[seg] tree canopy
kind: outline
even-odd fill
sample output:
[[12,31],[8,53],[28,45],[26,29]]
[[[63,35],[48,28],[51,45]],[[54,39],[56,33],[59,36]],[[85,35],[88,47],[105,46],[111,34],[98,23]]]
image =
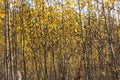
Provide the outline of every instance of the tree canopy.
[[0,79],[9,80],[18,80],[18,74],[21,74],[22,80],[119,80],[120,78],[120,0],[0,0],[0,53]]

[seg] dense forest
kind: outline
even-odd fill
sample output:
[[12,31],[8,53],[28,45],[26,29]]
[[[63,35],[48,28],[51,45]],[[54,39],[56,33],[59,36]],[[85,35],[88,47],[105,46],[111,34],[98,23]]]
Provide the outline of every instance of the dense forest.
[[0,0],[0,80],[120,80],[120,0]]

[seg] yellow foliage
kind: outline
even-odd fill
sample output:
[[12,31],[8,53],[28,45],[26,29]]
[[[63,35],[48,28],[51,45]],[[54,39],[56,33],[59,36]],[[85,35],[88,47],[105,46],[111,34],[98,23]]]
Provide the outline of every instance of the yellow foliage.
[[81,6],[82,8],[86,6],[86,3],[85,2],[81,2]]
[[105,3],[108,4],[109,0],[104,0]]
[[[23,56],[22,54],[24,50],[25,54],[25,58],[26,62],[25,63],[27,66],[27,77],[30,76],[32,71],[31,68],[32,66],[34,72],[40,72],[40,80],[45,79],[46,80],[43,74],[44,72],[44,65],[47,64],[47,68],[48,76],[55,77],[48,73],[54,73],[55,71],[53,70],[54,66],[56,71],[56,74],[58,74],[59,66],[58,64],[60,64],[62,69],[62,65],[66,66],[65,68],[67,72],[69,70],[66,68],[69,67],[70,73],[71,76],[75,76],[71,73],[76,73],[76,67],[80,67],[80,71],[84,72],[85,68],[87,69],[86,65],[87,66],[91,65],[93,69],[96,69],[96,72],[99,76],[99,66],[100,68],[99,63],[101,60],[101,63],[105,64],[107,59],[109,61],[111,55],[107,54],[111,52],[109,45],[108,46],[109,42],[108,37],[112,38],[113,43],[112,41],[113,46],[119,47],[119,44],[117,39],[120,37],[120,30],[119,25],[116,25],[116,21],[115,17],[112,17],[112,13],[109,18],[109,16],[106,12],[107,8],[106,7],[112,5],[105,5],[105,11],[104,13],[103,9],[100,10],[96,10],[96,3],[94,6],[93,2],[91,2],[95,0],[80,0],[80,6],[79,4],[80,9],[78,13],[78,3],[74,8],[70,6],[74,4],[73,0],[65,0],[66,4],[61,5],[56,4],[55,6],[45,6],[45,2],[40,2],[45,0],[33,0],[36,5],[35,9],[32,9],[25,5],[26,6],[18,6],[19,10],[14,12],[14,14],[11,10],[9,15],[6,12],[6,19],[4,17],[4,8],[0,10],[0,24],[2,23],[2,25],[0,25],[0,45],[2,44],[4,46],[0,46],[2,53],[4,53],[5,49],[1,49],[1,47],[6,48],[5,37],[10,38],[10,45],[12,46],[7,46],[11,48],[11,52],[13,52],[12,56],[13,60],[16,55],[14,55],[15,51],[14,48],[18,50],[18,54],[19,54],[18,59],[18,68],[21,64],[23,60]],[[116,1],[112,0],[104,0],[104,4],[109,3],[109,2],[114,3]],[[5,24],[4,18],[6,21],[6,24],[10,27],[9,33],[5,30],[8,26],[4,25],[3,24]],[[105,21],[106,19],[107,27],[110,31],[109,35],[106,29]],[[37,80],[37,74],[33,72],[34,79]],[[105,67],[102,65],[105,69],[104,70],[108,69],[109,72],[110,67]],[[78,74],[81,75],[81,79],[83,80],[84,75],[83,73],[83,78],[81,73]],[[21,70],[24,70],[23,65],[22,65]],[[8,51],[8,56],[9,54],[10,50],[6,50]],[[10,59],[8,57],[8,64]],[[30,62],[36,63],[38,64],[33,64]],[[97,7],[101,7],[103,5],[101,5]],[[110,71],[110,75],[108,74],[110,76],[112,75]],[[74,79],[74,77],[71,77],[71,79]],[[14,35],[14,30],[15,32],[16,35]],[[103,61],[102,59],[106,59],[106,60]],[[5,34],[10,34],[8,35],[3,35]],[[115,34],[119,34],[115,36],[114,37]],[[116,54],[117,52],[117,47],[116,49]],[[46,58],[46,62],[45,64],[45,60]],[[91,67],[87,67],[90,69]],[[56,76],[56,80],[58,80],[57,78]],[[115,56],[117,55],[112,54]],[[113,48],[112,51],[114,51]],[[14,63],[14,61],[11,62]],[[85,11],[88,10],[90,11]],[[56,61],[59,60],[61,61]],[[8,19],[9,16],[9,20]]]

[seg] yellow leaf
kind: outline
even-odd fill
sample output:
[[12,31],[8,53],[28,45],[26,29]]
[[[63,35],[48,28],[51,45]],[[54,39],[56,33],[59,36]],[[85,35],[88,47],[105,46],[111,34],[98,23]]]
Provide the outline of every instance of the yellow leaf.
[[84,2],[82,2],[81,5],[82,8],[86,6],[86,3]]
[[113,4],[115,0],[111,0],[110,3]]
[[76,28],[75,31],[76,32],[78,32]]
[[108,4],[108,0],[104,0],[105,3]]

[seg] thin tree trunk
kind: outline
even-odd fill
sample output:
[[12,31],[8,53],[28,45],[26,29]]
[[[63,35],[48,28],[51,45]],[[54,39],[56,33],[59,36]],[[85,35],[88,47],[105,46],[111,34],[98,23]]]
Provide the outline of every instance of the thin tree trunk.
[[[22,22],[22,53],[23,63],[24,75],[24,80],[26,80],[26,66],[25,53],[25,48],[24,50],[25,46],[25,33],[24,24],[24,20],[23,16],[21,20]],[[23,6],[22,7],[22,17],[24,13]],[[22,1],[22,5],[23,5],[23,0]]]

